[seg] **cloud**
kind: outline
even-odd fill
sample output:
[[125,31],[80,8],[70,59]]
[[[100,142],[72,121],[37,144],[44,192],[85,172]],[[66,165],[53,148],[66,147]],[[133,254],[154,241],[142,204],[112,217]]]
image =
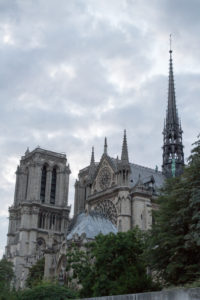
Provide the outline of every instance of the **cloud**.
[[[79,169],[84,167],[90,162],[91,147],[95,145],[95,158],[99,161],[103,151],[104,136],[108,137],[108,149],[111,156],[120,155],[124,127],[127,131],[130,161],[153,167],[162,163],[162,130],[167,101],[169,33],[173,35],[173,52],[177,102],[184,132],[185,156],[189,155],[191,145],[199,132],[199,82],[200,72],[199,49],[200,45],[199,30],[200,23],[198,13],[200,3],[196,0],[169,0],[153,0],[150,5],[148,0],[113,0],[107,1],[87,0],[69,1],[59,0],[59,6],[56,0],[26,1],[0,1],[0,89],[1,93],[0,130],[0,184],[1,207],[0,214],[6,221],[8,206],[13,203],[15,172],[17,165],[28,145],[32,151],[38,144],[43,148],[59,152],[66,152],[72,170],[70,187],[69,202],[73,205],[74,189],[73,185]],[[1,237],[6,237],[7,225],[1,228]],[[1,252],[5,244],[5,240],[0,246]]]

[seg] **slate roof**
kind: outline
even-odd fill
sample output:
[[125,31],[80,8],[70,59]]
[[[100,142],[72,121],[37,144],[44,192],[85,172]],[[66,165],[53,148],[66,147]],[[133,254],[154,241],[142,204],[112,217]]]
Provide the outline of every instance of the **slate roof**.
[[[130,180],[131,180],[130,185],[131,188],[135,186],[139,178],[139,174],[140,176],[140,180],[144,183],[146,183],[150,181],[153,175],[155,182],[154,184],[156,189],[157,188],[158,189],[162,187],[164,183],[165,177],[162,172],[146,167],[132,163],[128,163],[130,164],[131,171]],[[110,161],[111,162],[114,169],[117,170],[117,163],[119,163],[122,161],[115,158],[109,157]],[[88,173],[89,169],[89,166],[79,171],[81,172],[85,171],[84,172]],[[97,172],[99,165],[99,163],[96,163],[96,172]]]
[[152,176],[154,176],[153,177],[155,181],[155,185],[157,188],[161,188],[163,186],[165,178],[162,172],[146,167],[141,166],[136,164],[130,163],[131,171],[130,179],[132,180],[130,183],[130,187],[134,187],[137,182],[140,174],[140,178],[143,183],[149,182]]
[[115,234],[117,233],[117,228],[113,225],[111,221],[106,218],[98,213],[94,212],[90,212],[89,214],[83,213],[80,214],[73,219],[71,225],[69,229],[69,233],[67,235],[67,240],[71,240],[72,239],[74,234],[78,234],[78,236],[80,236],[84,233],[86,234],[86,238],[90,239],[94,239],[100,232],[104,235],[111,233],[111,232]]

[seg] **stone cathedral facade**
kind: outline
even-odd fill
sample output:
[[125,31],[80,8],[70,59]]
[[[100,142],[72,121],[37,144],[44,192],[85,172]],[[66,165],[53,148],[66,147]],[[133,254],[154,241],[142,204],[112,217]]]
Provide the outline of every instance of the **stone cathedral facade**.
[[95,211],[107,217],[118,229],[118,231],[126,231],[137,225],[142,229],[146,230],[150,228],[152,224],[151,210],[154,205],[154,197],[156,197],[159,189],[163,185],[164,178],[163,174],[156,169],[155,170],[134,164],[129,162],[127,140],[125,130],[123,139],[121,157],[113,158],[109,156],[107,148],[107,140],[105,139],[104,151],[101,158],[100,162],[95,163],[94,156],[94,149],[92,152],[91,161],[90,165],[79,172],[79,177],[75,184],[75,197],[74,216],[85,211]]
[[13,205],[9,209],[9,220],[8,239],[6,249],[6,257],[14,263],[16,278],[15,286],[23,288],[28,274],[28,268],[45,255],[45,278],[52,278],[56,276],[63,281],[65,276],[65,254],[69,245],[73,240],[80,245],[92,239],[99,233],[106,234],[110,232],[126,231],[138,225],[142,230],[148,230],[152,224],[152,210],[157,209],[155,201],[166,177],[181,175],[184,164],[184,158],[182,140],[182,131],[176,106],[172,59],[172,53],[170,49],[168,104],[166,118],[163,133],[163,159],[162,172],[157,170],[138,165],[129,161],[127,138],[125,130],[122,142],[122,150],[119,157],[114,158],[109,155],[106,137],[104,144],[104,149],[100,161],[96,163],[93,148],[90,164],[79,172],[75,185],[74,210],[74,216],[72,221],[69,216],[70,210],[68,203],[68,192],[70,169],[65,155],[38,148],[32,151],[27,150],[21,160],[16,172],[16,185]]
[[64,238],[66,230],[68,226],[70,208],[68,205],[68,190],[70,169],[65,155],[44,150],[40,148],[37,148],[30,153],[28,149],[20,161],[20,165],[17,167],[16,176],[16,183],[14,200],[14,204],[9,209],[9,222],[8,237],[6,251],[6,257],[14,263],[17,287],[24,287],[24,283],[28,273],[28,268],[44,255],[44,250],[48,250],[49,246],[56,248],[59,246]]

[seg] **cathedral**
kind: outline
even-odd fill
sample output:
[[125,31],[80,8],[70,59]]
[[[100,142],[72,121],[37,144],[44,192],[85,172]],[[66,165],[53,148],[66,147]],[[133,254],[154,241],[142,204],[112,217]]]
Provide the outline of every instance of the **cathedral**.
[[66,155],[42,149],[38,147],[32,151],[27,150],[21,160],[16,172],[16,181],[14,203],[9,209],[9,224],[5,257],[14,263],[15,279],[14,285],[18,288],[24,288],[29,269],[40,258],[45,257],[45,265],[44,278],[49,279],[57,277],[61,282],[65,277],[66,251],[73,240],[79,245],[83,245],[100,233],[105,234],[112,232],[127,231],[137,226],[143,230],[148,230],[152,224],[152,210],[158,209],[155,201],[164,182],[165,178],[179,176],[182,172],[184,165],[184,157],[182,139],[182,130],[177,111],[175,93],[172,57],[172,52],[170,48],[168,95],[168,103],[163,132],[163,157],[162,172],[143,166],[138,165],[129,161],[128,146],[126,131],[124,131],[121,155],[116,158],[110,157],[106,137],[104,143],[104,149],[100,161],[96,163],[93,148],[92,151],[90,165],[80,170],[75,185],[74,208],[74,217],[70,219],[70,207],[68,203],[68,193],[70,170]]

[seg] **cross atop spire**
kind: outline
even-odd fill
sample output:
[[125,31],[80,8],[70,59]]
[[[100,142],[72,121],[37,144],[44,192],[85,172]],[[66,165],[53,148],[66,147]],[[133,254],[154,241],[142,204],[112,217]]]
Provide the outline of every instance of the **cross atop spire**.
[[104,149],[104,154],[108,155],[107,154],[107,138],[105,136]]
[[127,162],[129,162],[128,153],[127,139],[126,136],[126,130],[124,130],[124,134],[122,147],[121,160],[121,161],[129,163]]

